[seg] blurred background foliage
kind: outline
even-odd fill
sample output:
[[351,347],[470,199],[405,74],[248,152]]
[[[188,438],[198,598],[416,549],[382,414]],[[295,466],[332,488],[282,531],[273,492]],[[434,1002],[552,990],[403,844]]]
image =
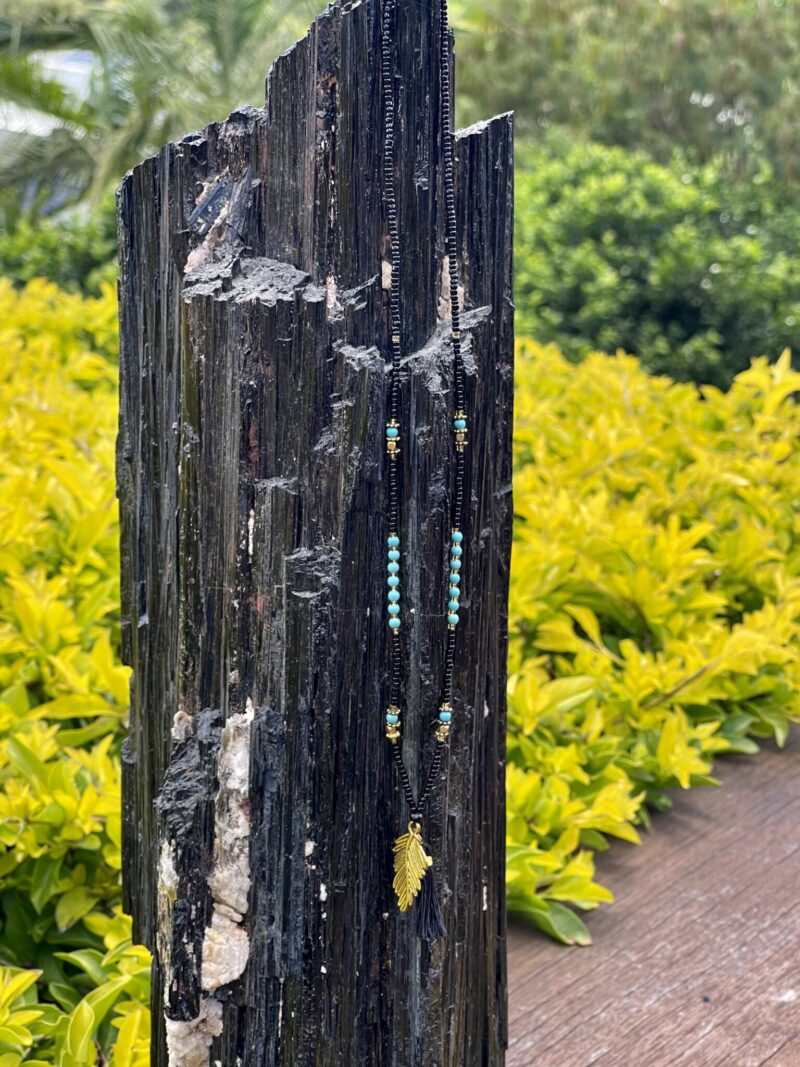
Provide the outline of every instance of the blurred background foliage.
[[[594,857],[613,837],[633,841],[674,787],[710,784],[717,752],[755,752],[761,738],[783,741],[798,716],[799,536],[797,375],[789,365],[800,322],[800,214],[793,191],[800,165],[800,4],[782,0],[453,0],[462,123],[513,106],[518,128],[516,282],[518,354],[508,796],[510,905],[563,942],[586,943],[590,933],[577,914],[611,898],[594,877]],[[113,482],[116,371],[114,187],[125,170],[162,143],[263,98],[264,75],[274,55],[301,33],[319,5],[312,0],[0,0],[0,490],[0,1039],[0,1067],[95,1064],[142,1067],[149,1061],[148,962],[119,909],[119,747],[125,731],[127,673],[118,664],[117,534]]]
[[[571,360],[592,349],[636,351],[648,368],[679,378],[724,385],[758,353],[774,359],[785,346],[796,347],[798,331],[797,209],[790,191],[800,165],[800,5],[784,0],[538,0],[453,0],[462,123],[511,107],[518,113],[517,300],[520,328],[540,341],[556,341]],[[97,293],[100,282],[113,276],[113,187],[127,168],[168,140],[224,116],[237,105],[262,103],[265,73],[274,55],[301,33],[318,6],[313,0],[49,0],[1,0],[0,22],[0,271],[20,282],[42,274],[67,287]]]
[[[21,215],[48,213],[86,198],[95,203],[130,166],[168,140],[221,118],[241,104],[263,102],[264,77],[272,58],[300,34],[315,6],[306,0],[90,0],[4,0],[0,22],[0,98],[37,113],[41,125],[34,131],[19,129],[4,133],[0,183],[8,223]],[[59,69],[59,60],[65,56],[79,60],[70,86]]]
[[724,386],[758,354],[774,356],[800,338],[800,210],[766,171],[743,182],[731,181],[719,157],[697,166],[676,152],[666,164],[655,161],[645,152],[569,140],[552,133],[518,150],[515,300],[518,332],[557,343],[571,360],[582,358],[590,349],[636,352],[649,370],[676,378]]
[[570,0],[456,0],[459,31],[459,78],[464,114],[471,122],[489,111],[516,109],[521,134],[537,137],[543,128],[567,128],[573,136],[646,151],[664,163],[676,148],[697,164],[719,156],[731,178],[744,179],[760,173],[765,158],[781,180],[797,179],[800,166],[800,75],[800,7],[792,0]]

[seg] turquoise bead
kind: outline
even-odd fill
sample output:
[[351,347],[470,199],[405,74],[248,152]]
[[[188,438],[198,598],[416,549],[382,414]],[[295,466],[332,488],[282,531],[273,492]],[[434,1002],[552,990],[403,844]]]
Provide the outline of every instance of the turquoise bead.
[[454,612],[448,614],[447,620],[449,625],[456,625],[459,620],[459,615]]
[[390,548],[397,548],[400,544],[400,538],[396,535],[390,535],[387,539],[387,543]]
[[453,612],[457,611],[459,607],[459,602],[456,598],[456,600],[450,600],[448,604],[449,610]]
[[393,603],[399,602],[400,598],[400,593],[394,589],[389,592],[388,597],[389,601]]
[[396,561],[400,559],[400,552],[395,549],[391,549],[388,553],[388,557],[390,561]]
[[393,629],[399,629],[401,624],[401,620],[395,617],[389,618],[389,627]]
[[456,586],[460,584],[460,575],[454,571],[450,573],[449,579],[451,584],[452,585]]
[[452,715],[451,711],[441,710],[439,713],[439,720],[443,722],[447,722],[451,721]]
[[399,715],[391,713],[386,713],[386,722],[391,724],[395,724],[399,722]]
[[463,542],[463,532],[456,530],[452,532],[452,541],[457,544]]
[[400,583],[400,579],[396,576],[393,575],[388,578],[388,583],[389,587],[393,588],[397,587]]
[[458,600],[460,594],[460,590],[455,586],[450,586],[448,595],[453,599]]
[[461,566],[461,560],[457,558],[451,560],[450,564],[452,571],[456,571],[460,570]]
[[455,418],[453,421],[453,425],[455,429],[460,430],[466,429],[466,419],[462,418]]
[[396,439],[399,435],[399,429],[396,427],[387,427],[386,432],[387,438],[392,439]]
[[399,605],[394,603],[390,603],[388,607],[388,611],[390,615],[398,615],[400,611]]
[[459,545],[453,545],[451,548],[451,555],[456,558],[461,557],[463,550]]
[[389,573],[393,575],[399,573],[400,568],[398,563],[394,562],[390,562],[387,567]]

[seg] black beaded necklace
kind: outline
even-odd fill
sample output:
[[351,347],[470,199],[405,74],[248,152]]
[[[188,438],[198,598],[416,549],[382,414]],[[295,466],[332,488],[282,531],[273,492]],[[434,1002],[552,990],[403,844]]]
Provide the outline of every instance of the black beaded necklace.
[[384,0],[382,36],[382,77],[385,119],[384,180],[391,251],[390,323],[391,335],[391,357],[386,434],[388,514],[388,616],[391,675],[390,702],[386,712],[386,731],[409,813],[408,830],[394,842],[394,887],[400,911],[408,910],[420,894],[417,910],[417,932],[422,939],[433,940],[446,934],[434,884],[433,862],[424,845],[422,835],[423,812],[437,778],[449,739],[452,716],[452,685],[460,604],[463,537],[461,526],[464,497],[465,448],[467,435],[464,364],[461,349],[450,68],[450,37],[447,0],[441,0],[440,35],[440,91],[444,161],[445,216],[450,296],[454,410],[452,420],[455,465],[449,544],[445,661],[440,703],[433,730],[435,748],[419,797],[415,796],[403,758],[401,731],[401,529],[398,484],[398,459],[401,437],[399,391],[402,348],[400,301],[400,254],[395,181],[394,133],[395,129],[395,100],[391,44],[397,0]]

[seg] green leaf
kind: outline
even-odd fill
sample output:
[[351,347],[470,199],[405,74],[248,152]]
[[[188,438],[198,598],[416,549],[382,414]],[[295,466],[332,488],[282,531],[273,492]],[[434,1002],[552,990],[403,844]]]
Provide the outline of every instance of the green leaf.
[[37,913],[41,913],[45,905],[58,891],[58,886],[62,861],[61,857],[44,856],[35,861],[32,878],[30,899]]
[[542,930],[565,944],[585,946],[591,944],[591,935],[583,922],[573,911],[562,904],[552,901],[548,901],[547,913],[543,914],[537,911],[532,913],[533,920]]
[[48,785],[48,771],[46,766],[31,750],[15,737],[9,737],[7,741],[7,749],[10,761],[15,768],[32,784]]
[[58,959],[71,963],[87,974],[98,986],[105,982],[108,974],[102,965],[103,956],[98,950],[90,949],[83,949],[70,952],[57,952],[52,954]]
[[597,852],[604,852],[608,850],[610,846],[606,837],[597,830],[589,828],[581,830],[580,838],[581,844]]
[[10,977],[0,988],[0,1007],[7,1009],[11,1007],[16,1000],[23,996],[28,989],[34,985],[43,972],[39,970],[27,970]]
[[511,913],[528,918],[543,932],[564,944],[585,946],[591,944],[591,935],[582,920],[572,911],[564,905],[554,901],[546,901],[536,897],[522,897],[517,894],[509,895],[508,906]]
[[117,999],[120,993],[133,981],[133,977],[129,975],[123,975],[116,978],[112,978],[83,998],[91,1005],[96,1021],[96,1026],[100,1025],[113,1004]]
[[77,1005],[70,1016],[66,1032],[62,1063],[63,1067],[79,1067],[92,1061],[95,1056],[92,1039],[96,1026],[94,1010],[85,997]]
[[783,712],[777,709],[768,707],[758,707],[758,713],[762,720],[772,728],[778,747],[783,748],[788,738],[789,724],[787,717]]
[[67,984],[58,982],[48,983],[48,992],[50,997],[59,1004],[64,1011],[70,1012],[75,1008],[79,1001],[80,997],[76,990],[71,986]]
[[58,928],[62,933],[72,926],[93,909],[98,899],[97,894],[91,892],[83,886],[78,886],[66,892],[57,902],[55,915]]

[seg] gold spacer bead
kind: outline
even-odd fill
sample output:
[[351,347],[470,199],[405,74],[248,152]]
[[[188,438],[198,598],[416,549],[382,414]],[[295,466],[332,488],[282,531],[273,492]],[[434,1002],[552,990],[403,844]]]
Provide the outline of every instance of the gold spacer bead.
[[398,724],[386,724],[386,737],[389,741],[394,742],[400,739],[400,732]]
[[439,723],[436,728],[435,733],[436,739],[441,742],[448,741],[449,736],[450,723]]

